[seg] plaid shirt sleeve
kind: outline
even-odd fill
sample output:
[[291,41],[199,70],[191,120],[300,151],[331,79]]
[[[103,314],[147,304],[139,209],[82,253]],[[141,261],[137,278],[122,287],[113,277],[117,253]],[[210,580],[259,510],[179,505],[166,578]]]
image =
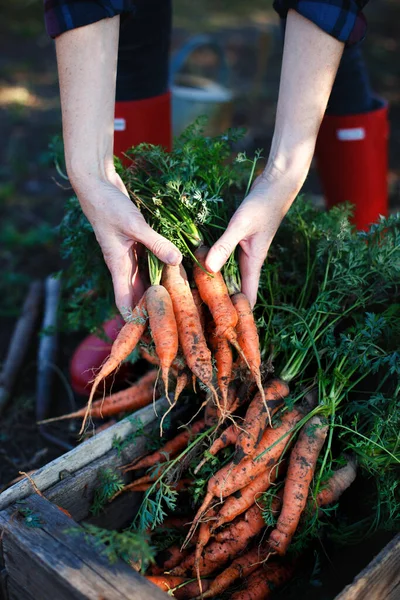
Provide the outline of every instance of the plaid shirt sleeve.
[[362,11],[368,0],[274,0],[274,8],[282,18],[286,18],[289,9],[293,9],[300,14],[313,22],[327,33],[348,45],[352,45],[362,40],[365,36],[367,26],[365,18]]
[[44,0],[44,8],[46,29],[49,35],[54,38],[66,31],[94,23],[103,19],[113,17],[119,14],[122,15],[134,11],[134,5],[132,0]]

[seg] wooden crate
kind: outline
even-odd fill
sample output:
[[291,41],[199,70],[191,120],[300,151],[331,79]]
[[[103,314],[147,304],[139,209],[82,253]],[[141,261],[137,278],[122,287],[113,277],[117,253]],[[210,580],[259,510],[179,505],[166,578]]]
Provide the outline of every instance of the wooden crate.
[[[82,520],[112,528],[123,527],[131,521],[142,495],[132,494],[123,495],[108,507],[101,519],[91,517],[90,508],[99,470],[108,467],[115,468],[132,460],[145,451],[146,437],[140,436],[118,456],[112,446],[115,435],[123,439],[137,430],[136,418],[140,420],[145,432],[159,435],[155,428],[155,415],[153,407],[149,406],[135,413],[135,419],[127,418],[38,470],[32,478],[40,491],[44,493],[45,499],[33,492],[31,484],[25,480],[11,487],[0,495],[0,600],[125,600],[134,598],[138,600],[165,600],[166,595],[138,574],[122,561],[111,566],[106,558],[83,541],[82,536],[71,533],[71,529],[78,529]],[[16,502],[24,500],[24,508],[29,508],[40,521],[40,527],[28,527],[25,518],[17,511],[20,507]],[[159,410],[166,406],[166,400],[160,400],[155,404]],[[68,511],[71,519],[54,505],[60,506]]]
[[[120,458],[112,447],[114,436],[125,438],[137,429],[134,420],[127,418],[39,470],[32,477],[45,498],[32,493],[31,484],[25,480],[0,494],[0,600],[7,600],[164,600],[168,597],[143,578],[122,561],[112,565],[98,552],[84,542],[81,536],[72,534],[70,530],[80,528],[80,521],[90,522],[111,528],[125,527],[131,521],[141,498],[140,494],[123,494],[107,508],[100,518],[90,517],[90,508],[99,470],[106,467],[115,468],[132,460],[145,450],[145,437],[139,437],[123,451]],[[359,575],[335,600],[400,600],[400,534]],[[140,420],[146,433],[158,435],[153,407],[149,406],[134,414]],[[28,528],[25,518],[19,513],[17,501],[22,501],[40,520],[40,527]],[[54,505],[61,506],[71,514],[71,519]],[[156,405],[161,409],[166,403],[161,399]]]

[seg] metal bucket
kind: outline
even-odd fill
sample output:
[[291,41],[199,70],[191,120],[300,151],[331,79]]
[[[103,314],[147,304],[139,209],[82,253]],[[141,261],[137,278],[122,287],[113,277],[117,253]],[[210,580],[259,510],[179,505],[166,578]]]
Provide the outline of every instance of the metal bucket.
[[[198,36],[193,38],[174,55],[171,65],[172,122],[173,134],[177,136],[198,117],[203,115],[208,117],[208,123],[205,131],[206,135],[217,135],[231,126],[233,107],[233,94],[228,85],[229,72],[225,55],[221,47],[209,36]],[[203,46],[209,46],[213,48],[221,60],[218,75],[218,81],[195,75],[180,72],[191,53]]]

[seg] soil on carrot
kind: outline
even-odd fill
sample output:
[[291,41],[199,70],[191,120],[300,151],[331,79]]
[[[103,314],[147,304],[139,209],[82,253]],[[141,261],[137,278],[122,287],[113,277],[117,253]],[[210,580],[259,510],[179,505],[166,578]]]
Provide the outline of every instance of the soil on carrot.
[[[0,147],[0,287],[3,293],[0,302],[0,361],[4,360],[12,332],[30,282],[62,269],[56,228],[61,219],[64,201],[72,194],[68,184],[60,178],[51,163],[48,147],[50,139],[62,131],[54,48],[44,29],[41,0],[15,0],[3,8],[0,26],[1,45],[0,60],[0,136],[3,141]],[[249,130],[243,144],[249,153],[260,147],[268,150],[272,137],[281,55],[279,23],[268,1],[257,0],[248,5],[237,0],[202,0],[194,4],[183,0],[175,0],[173,49],[179,48],[191,35],[202,32],[214,34],[225,50],[231,75],[229,83],[235,94],[231,125],[244,126]],[[37,366],[37,336],[32,342],[9,404],[0,422],[0,489],[23,471],[35,470],[64,451],[42,437],[35,422],[35,386]],[[395,0],[382,0],[378,5],[370,5],[366,11],[369,22],[369,31],[364,47],[374,90],[390,102],[390,201],[392,210],[400,208],[400,80],[398,27],[400,6]],[[374,543],[349,552],[348,564],[352,563],[352,574],[347,570],[347,583],[387,541],[383,533]],[[204,49],[194,53],[188,66],[193,72],[218,78],[219,62],[210,50]],[[62,336],[57,366],[67,378],[69,358],[82,335]],[[52,412],[67,412],[70,395],[61,376],[55,375]],[[312,168],[304,189],[317,196],[321,192],[316,171]],[[309,598],[331,598],[319,581],[316,574],[314,590]],[[71,444],[78,428],[75,424],[64,428],[64,440]],[[337,572],[331,569],[328,580],[337,582]]]

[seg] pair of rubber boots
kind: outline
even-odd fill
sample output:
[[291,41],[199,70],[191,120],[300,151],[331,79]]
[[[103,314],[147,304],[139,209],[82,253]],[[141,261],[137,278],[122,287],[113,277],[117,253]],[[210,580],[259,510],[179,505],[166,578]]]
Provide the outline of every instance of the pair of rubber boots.
[[[382,101],[378,101],[375,110],[358,115],[342,116],[325,115],[320,129],[316,147],[315,157],[325,199],[329,208],[341,202],[348,201],[355,206],[354,223],[358,229],[365,229],[381,215],[386,215],[388,208],[387,174],[388,170],[388,124],[387,105]],[[116,103],[114,150],[115,155],[122,157],[125,149],[144,141],[171,149],[171,128],[170,93],[148,99]],[[70,367],[71,383],[76,394],[89,395],[93,372],[102,364],[109,354],[111,346],[93,334],[83,340],[74,353]],[[123,324],[122,317],[118,317],[104,324],[104,331],[110,340],[114,340]],[[128,375],[127,368],[122,367],[117,376],[120,380]]]

